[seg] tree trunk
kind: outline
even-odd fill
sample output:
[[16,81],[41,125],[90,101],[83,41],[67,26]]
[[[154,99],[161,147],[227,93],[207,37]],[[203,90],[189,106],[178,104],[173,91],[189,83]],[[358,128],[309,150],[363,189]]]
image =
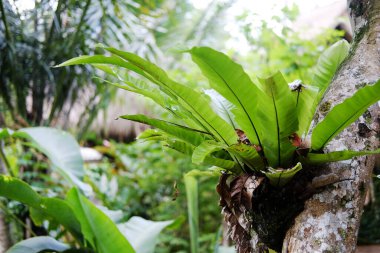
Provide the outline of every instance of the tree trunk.
[[[343,162],[330,164],[321,170],[319,179],[326,180],[330,178],[338,178],[340,182],[331,184],[306,202],[304,211],[298,215],[293,226],[288,231],[284,240],[282,252],[355,252],[359,225],[365,198],[374,165],[374,157],[360,157]],[[380,79],[380,0],[348,0],[348,6],[355,37],[350,55],[338,71],[329,89],[325,95],[315,121],[320,122],[327,113],[321,108],[331,108],[353,94],[359,88],[367,84],[372,84]],[[370,108],[357,122],[345,130],[326,147],[327,152],[346,149],[361,150],[375,149],[379,146],[378,133],[380,118],[380,112],[377,105]]]
[[[268,252],[268,248],[285,253],[334,252],[355,252],[359,225],[367,190],[375,162],[375,156],[355,158],[344,162],[332,163],[321,168],[315,168],[307,167],[297,174],[291,183],[280,189],[272,187],[265,178],[246,174],[233,178],[225,174],[221,176],[217,189],[221,197],[220,204],[232,238],[236,244],[237,253]],[[330,109],[352,95],[357,90],[363,86],[373,84],[380,79],[380,0],[349,0],[348,5],[355,37],[350,54],[337,72],[329,88],[325,94],[314,120],[314,125],[322,120]],[[379,134],[380,112],[378,105],[374,105],[361,116],[357,122],[346,129],[324,149],[328,152],[343,150],[373,150],[379,146]]]

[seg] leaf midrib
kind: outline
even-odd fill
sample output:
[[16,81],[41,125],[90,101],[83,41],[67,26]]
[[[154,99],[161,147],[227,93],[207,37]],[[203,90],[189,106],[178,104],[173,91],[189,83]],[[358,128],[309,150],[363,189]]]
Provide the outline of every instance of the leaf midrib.
[[218,75],[216,76],[219,76],[223,82],[232,93],[239,103],[241,107],[244,111],[248,118],[255,132],[255,134],[258,140],[260,147],[261,145],[262,147],[261,142],[256,129],[252,120],[250,116],[247,112],[247,111],[243,105],[241,101],[234,91],[231,88],[228,84],[226,80],[209,64],[207,63],[208,62],[202,61]]

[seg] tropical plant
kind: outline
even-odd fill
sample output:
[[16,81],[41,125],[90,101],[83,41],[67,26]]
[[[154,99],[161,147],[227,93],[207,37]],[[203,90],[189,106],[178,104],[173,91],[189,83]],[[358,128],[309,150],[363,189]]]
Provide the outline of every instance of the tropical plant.
[[[171,12],[173,8],[159,9],[166,1],[144,1],[143,5],[136,1],[119,2],[110,0],[63,1],[47,0],[35,2],[32,9],[23,8],[23,1],[0,1],[0,49],[1,53],[0,62],[0,84],[1,124],[10,127],[13,123],[15,128],[37,125],[59,125],[65,128],[69,127],[68,123],[73,114],[77,114],[78,136],[81,137],[85,133],[100,110],[105,109],[115,94],[115,90],[100,84],[97,79],[91,80],[93,70],[86,67],[80,67],[68,69],[52,69],[51,66],[76,55],[93,53],[91,49],[96,41],[117,43],[152,60],[162,54],[156,43],[154,29],[159,29],[159,21],[166,12]],[[79,105],[79,100],[84,104]]]
[[[3,128],[0,132],[0,139],[19,138],[30,140],[26,144],[41,151],[51,162],[53,170],[66,179],[68,183],[74,187],[69,190],[64,200],[58,197],[58,193],[53,197],[45,197],[36,192],[35,188],[42,192],[42,187],[34,187],[15,177],[0,174],[0,195],[10,200],[19,202],[29,207],[29,216],[36,226],[45,228],[49,232],[57,234],[56,238],[45,236],[39,236],[18,242],[6,252],[12,253],[19,252],[38,252],[47,250],[59,252],[74,248],[79,252],[126,252],[153,253],[159,233],[166,227],[172,223],[172,221],[153,222],[139,217],[132,217],[126,222],[122,222],[123,214],[121,210],[112,211],[103,206],[96,206],[80,192],[93,196],[91,186],[83,182],[84,178],[84,172],[83,161],[81,157],[78,144],[70,134],[56,129],[44,127],[35,127],[22,129],[15,131]],[[1,149],[1,160],[5,162],[9,173],[18,175],[12,167]],[[138,233],[142,235],[136,238],[135,233],[142,230],[150,233]],[[61,243],[55,239],[63,239],[72,245]],[[0,206],[9,214],[5,206],[9,203]],[[17,215],[13,214],[12,219]],[[32,229],[31,234],[35,235]]]
[[[107,216],[107,212],[98,208],[90,201],[81,194],[77,188],[72,188],[67,194],[66,199],[52,198],[44,197],[35,192],[29,185],[22,181],[5,175],[0,175],[0,196],[15,200],[29,206],[31,215],[34,223],[41,226],[44,221],[48,221],[51,227],[63,226],[63,233],[69,232],[75,240],[72,245],[64,244],[51,237],[44,236],[31,238],[20,242],[11,247],[7,252],[12,253],[23,252],[27,251],[33,253],[49,250],[49,251],[60,252],[76,248],[77,252],[121,252],[132,253],[137,252],[146,253],[154,251],[156,238],[163,228],[171,224],[173,221],[158,222],[148,221],[140,217],[134,217],[126,223],[117,224],[112,220],[112,216]],[[79,249],[74,246],[75,242],[80,245]],[[147,233],[141,233],[141,231],[150,231]],[[137,239],[136,233],[141,234]]]
[[[323,53],[314,71],[313,82],[308,86],[299,81],[288,84],[280,72],[266,78],[251,79],[238,64],[222,53],[206,47],[196,47],[186,51],[208,79],[212,89],[201,92],[192,89],[171,79],[164,70],[132,53],[121,51],[111,47],[100,45],[109,55],[80,56],[62,63],[58,67],[80,64],[91,64],[119,79],[119,83],[110,83],[120,88],[141,94],[153,100],[173,115],[172,121],[149,118],[143,115],[127,115],[122,118],[150,125],[158,129],[144,134],[140,138],[163,141],[166,146],[191,156],[194,163],[218,166],[225,171],[218,188],[226,214],[234,212],[236,217],[245,212],[236,208],[262,184],[269,181],[272,186],[279,188],[286,185],[302,167],[349,159],[356,156],[378,153],[380,150],[372,151],[360,151],[344,150],[326,154],[322,152],[328,142],[354,121],[371,105],[380,99],[380,81],[362,88],[352,96],[330,110],[322,121],[312,129],[310,145],[308,135],[315,111],[336,70],[348,54],[349,46],[346,41],[339,41]],[[160,89],[141,81],[135,82],[121,69],[126,69],[143,77]],[[241,252],[245,252],[244,234],[233,238]],[[227,185],[228,174],[238,176]],[[246,211],[252,211],[252,206],[247,204]],[[246,188],[249,184],[253,185],[248,192]],[[240,226],[235,218],[234,226]]]

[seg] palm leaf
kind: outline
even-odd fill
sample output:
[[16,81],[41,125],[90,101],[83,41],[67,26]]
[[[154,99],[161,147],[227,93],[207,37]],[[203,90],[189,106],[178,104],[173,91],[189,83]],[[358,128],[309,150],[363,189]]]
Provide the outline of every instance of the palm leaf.
[[271,167],[283,166],[285,169],[288,165],[295,149],[292,145],[288,137],[298,130],[298,124],[296,104],[296,100],[281,73],[277,73],[274,75],[266,79],[261,79],[262,87],[265,93],[261,95],[258,99],[259,106],[257,115],[260,120],[258,125],[260,130],[260,136],[262,136],[262,141],[264,153]]
[[191,55],[194,62],[198,65],[202,72],[209,80],[211,87],[236,106],[232,111],[235,115],[235,119],[252,143],[261,145],[259,134],[256,127],[257,115],[255,115],[258,95],[259,97],[261,92],[253,83],[249,77],[244,71],[242,67],[234,62],[224,54],[207,47],[195,47],[188,51]]
[[380,99],[380,80],[373,85],[368,85],[360,89],[351,97],[345,100],[340,104],[336,105],[314,129],[312,133],[311,142],[311,146],[313,150],[320,150],[334,137],[338,134],[345,128],[352,123],[362,115],[368,107],[376,102]]

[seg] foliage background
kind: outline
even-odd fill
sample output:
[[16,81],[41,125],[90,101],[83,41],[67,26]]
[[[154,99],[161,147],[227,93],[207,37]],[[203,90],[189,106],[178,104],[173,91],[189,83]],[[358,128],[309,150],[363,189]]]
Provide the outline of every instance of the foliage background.
[[[222,50],[229,36],[223,28],[225,11],[233,5],[234,1],[214,1],[204,10],[195,9],[190,1],[126,1],[122,3],[110,0],[64,1],[38,0],[34,9],[21,11],[15,7],[19,1],[2,0],[0,31],[0,127],[18,128],[27,126],[44,125],[54,126],[72,131],[82,145],[94,147],[104,155],[100,162],[86,164],[86,182],[91,184],[95,190],[94,202],[99,203],[112,210],[122,210],[124,221],[135,215],[154,220],[176,220],[175,224],[162,233],[156,252],[189,252],[190,248],[183,174],[193,169],[206,169],[192,164],[189,159],[172,150],[164,149],[159,144],[148,142],[144,143],[136,142],[126,144],[104,138],[104,132],[91,129],[91,123],[100,115],[108,118],[107,109],[116,96],[115,90],[92,78],[95,70],[85,67],[51,69],[53,65],[78,55],[94,53],[94,45],[100,42],[134,52],[166,67],[173,78],[194,87],[208,88],[207,81],[199,76],[199,71],[189,58],[172,50],[195,45],[206,45]],[[245,53],[230,48],[227,53],[243,65],[251,74],[266,76],[278,69],[282,71],[289,82],[300,77],[306,84],[310,82],[310,73],[320,54],[326,47],[339,39],[342,33],[330,29],[312,39],[304,39],[302,34],[292,29],[292,23],[299,13],[297,6],[288,6],[270,20],[253,24],[253,13],[246,12],[236,20],[236,24],[250,45],[249,52]],[[1,143],[14,175],[28,182],[41,193],[50,196],[62,196],[68,187],[57,174],[52,173],[45,157],[16,139]],[[199,195],[200,219],[200,252],[212,252],[220,240],[221,219],[217,195],[215,191],[216,179],[211,178],[200,181]],[[30,224],[29,211],[26,207],[14,201],[2,200],[2,209],[9,225],[12,244],[32,234],[47,234],[47,229]],[[379,242],[377,227],[370,226],[374,216],[378,221],[377,201],[368,208],[368,216],[364,216],[363,225],[367,229],[360,232],[361,242]],[[160,118],[168,116],[148,101],[139,99],[139,106],[153,114],[160,114]],[[130,108],[119,108],[119,114],[127,114]],[[69,120],[74,112],[76,122]],[[377,191],[379,186],[377,181],[374,186]]]

